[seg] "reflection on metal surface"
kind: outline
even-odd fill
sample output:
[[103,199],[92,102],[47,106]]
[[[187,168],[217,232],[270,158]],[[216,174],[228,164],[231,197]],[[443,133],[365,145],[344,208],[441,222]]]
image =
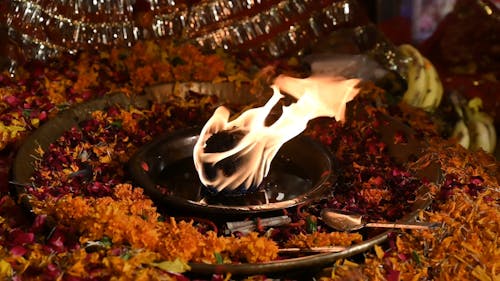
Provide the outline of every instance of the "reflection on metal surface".
[[328,208],[321,211],[321,217],[326,224],[336,230],[343,231],[355,231],[360,229],[364,227],[387,228],[415,229],[429,229],[437,227],[441,225],[441,223],[419,222],[402,222],[398,223],[390,222],[366,222],[361,214],[354,213],[341,210],[329,209]]

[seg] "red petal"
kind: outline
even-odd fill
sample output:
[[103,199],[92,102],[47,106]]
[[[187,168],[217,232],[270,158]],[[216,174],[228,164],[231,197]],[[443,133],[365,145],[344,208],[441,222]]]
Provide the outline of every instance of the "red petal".
[[55,236],[57,237],[52,237],[49,242],[49,243],[56,251],[61,252],[65,250],[64,239],[65,238],[60,235]]
[[41,230],[45,225],[45,224],[47,217],[46,215],[38,215],[40,216],[36,216],[32,226],[31,230],[35,232]]
[[408,256],[404,254],[400,253],[399,252],[398,257],[403,261],[404,261],[408,260]]
[[46,111],[43,111],[39,113],[38,118],[40,121],[43,121],[47,119],[47,115],[48,116]]
[[387,280],[388,281],[399,281],[400,279],[400,271],[389,269],[386,276]]
[[143,161],[142,163],[141,161],[141,167],[144,171],[148,172],[149,171],[149,167],[147,163]]
[[22,246],[14,246],[10,251],[13,256],[23,256],[28,250]]
[[26,233],[19,229],[14,229],[10,234],[13,238],[13,243],[17,245],[25,244],[34,242],[34,233]]
[[21,101],[20,100],[20,99],[16,97],[11,95],[12,96],[8,96],[4,98],[5,102],[10,106],[15,107],[19,105]]

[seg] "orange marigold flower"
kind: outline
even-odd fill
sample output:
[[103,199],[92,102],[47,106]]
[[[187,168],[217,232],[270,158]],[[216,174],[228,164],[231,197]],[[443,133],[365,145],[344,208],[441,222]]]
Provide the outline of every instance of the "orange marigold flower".
[[172,217],[169,223],[166,223],[168,227],[163,227],[162,239],[159,251],[168,259],[172,260],[176,258],[187,261],[192,260],[199,246],[199,242],[204,239],[202,234],[190,223],[182,221],[178,223]]
[[158,83],[163,83],[172,82],[174,78],[172,74],[172,66],[171,64],[164,61],[160,61],[152,64],[152,67],[156,76],[157,76],[157,81],[154,82]]
[[154,80],[154,73],[153,69],[151,65],[147,65],[140,67],[136,67],[135,71],[131,74],[131,78],[132,84],[135,89],[142,89],[144,86],[153,84]]
[[193,77],[195,81],[211,81],[217,78],[220,74],[224,72],[225,68],[225,64],[219,57],[215,55],[207,56],[202,60],[198,63],[194,73]]
[[348,246],[353,243],[362,241],[362,235],[358,233],[338,232],[315,232],[311,234],[304,234],[302,233],[291,237],[286,243],[286,247],[293,247],[306,248],[328,246]]
[[68,79],[64,79],[64,78],[56,80],[51,80],[47,78],[44,79],[45,88],[47,89],[48,93],[49,100],[54,104],[62,104],[66,102],[67,101],[66,90],[74,83]]
[[69,267],[67,270],[67,273],[73,276],[78,277],[87,277],[88,275],[86,265],[89,264],[89,261],[96,258],[98,255],[97,253],[93,253],[89,254],[84,250],[86,249],[80,249],[73,252],[71,257],[73,262]]
[[73,88],[76,92],[80,92],[89,89],[94,86],[98,85],[99,68],[100,68],[98,64],[90,62],[89,54],[83,53],[80,59],[78,64],[76,66],[78,72],[78,76],[77,80],[73,86]]
[[216,253],[221,254],[225,261],[230,262],[230,245],[233,239],[228,237],[218,237],[216,233],[212,231],[209,232],[207,232],[202,241],[199,241],[199,246],[194,256],[193,260],[194,262],[211,263],[216,263]]
[[138,128],[138,123],[136,119],[134,118],[134,114],[138,114],[143,115],[142,111],[131,109],[130,111],[122,110],[121,109],[120,115],[122,122],[122,127],[126,130],[133,133],[137,132]]
[[263,262],[267,262],[276,259],[278,255],[278,246],[275,241],[269,239],[264,237],[259,237],[257,232],[252,232],[247,235],[233,241],[233,242],[237,247],[233,249],[235,255],[241,257],[250,263]]

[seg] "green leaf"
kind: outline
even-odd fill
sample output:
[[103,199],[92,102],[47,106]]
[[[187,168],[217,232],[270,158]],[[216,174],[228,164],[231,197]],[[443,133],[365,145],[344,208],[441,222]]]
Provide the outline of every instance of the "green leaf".
[[63,104],[57,104],[56,107],[59,111],[63,111],[68,109],[69,107],[70,109],[70,105],[66,103],[61,103]]
[[120,120],[119,120],[112,122],[111,125],[112,126],[119,128],[122,128],[122,121]]
[[308,233],[313,233],[317,231],[317,221],[316,217],[308,216],[306,218],[307,225],[307,229]]
[[30,117],[32,110],[30,109],[24,109],[22,112],[23,117],[28,118]]
[[110,237],[104,236],[101,240],[101,242],[100,240],[102,246],[106,247],[110,247],[112,245],[112,241]]
[[121,255],[121,258],[125,260],[129,260],[132,256],[130,252],[126,251],[128,252],[125,252],[125,253]]
[[224,262],[222,255],[218,252],[214,252],[214,255],[216,259],[216,263],[219,264],[223,264]]
[[413,259],[417,264],[418,265],[420,266],[422,264],[419,256],[417,252],[416,251],[412,251],[412,257]]
[[187,271],[191,269],[189,265],[185,262],[177,258],[173,261],[165,261],[158,263],[154,263],[150,264],[165,271],[169,272],[178,273],[182,273]]

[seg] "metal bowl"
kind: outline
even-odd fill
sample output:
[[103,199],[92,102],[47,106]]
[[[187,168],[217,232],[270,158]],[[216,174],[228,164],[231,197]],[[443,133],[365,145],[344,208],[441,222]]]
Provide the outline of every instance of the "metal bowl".
[[[206,191],[199,179],[193,163],[193,148],[199,136],[200,128],[191,128],[162,136],[139,149],[129,162],[129,168],[134,181],[158,204],[162,207],[204,216],[231,215],[246,215],[281,210],[287,208],[319,198],[332,184],[332,158],[328,150],[320,144],[305,136],[299,136],[286,143],[279,151],[273,161],[268,175],[260,186],[258,191],[237,196],[213,195]],[[145,164],[149,169],[144,169]]]

